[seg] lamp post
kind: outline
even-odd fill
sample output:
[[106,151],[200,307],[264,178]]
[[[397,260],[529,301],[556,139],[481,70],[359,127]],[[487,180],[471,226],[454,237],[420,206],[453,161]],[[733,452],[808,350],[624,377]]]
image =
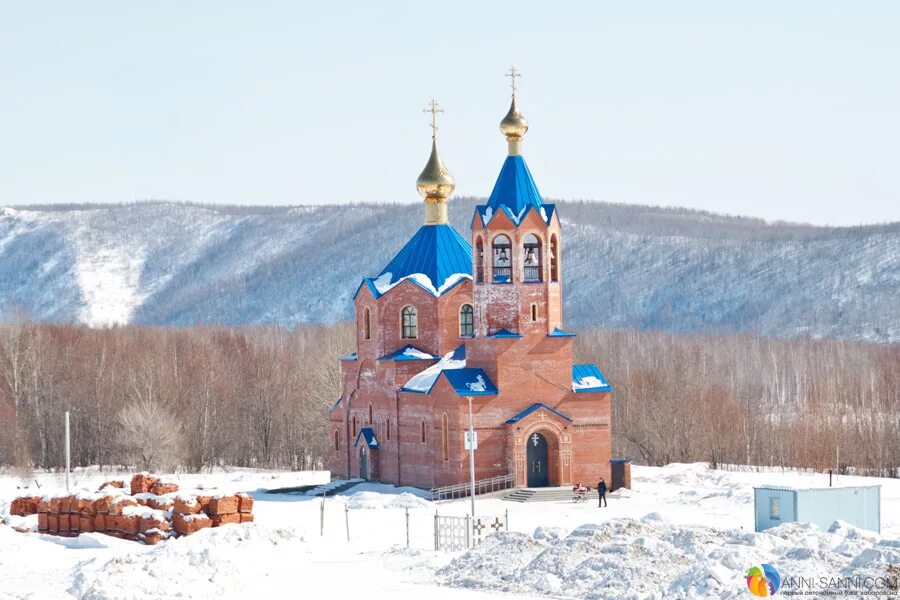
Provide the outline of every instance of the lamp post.
[[475,448],[474,425],[473,420],[472,401],[472,397],[468,395],[468,416],[469,426],[468,430],[469,444],[469,456],[470,478],[471,513],[473,518],[475,517],[475,460],[474,456]]

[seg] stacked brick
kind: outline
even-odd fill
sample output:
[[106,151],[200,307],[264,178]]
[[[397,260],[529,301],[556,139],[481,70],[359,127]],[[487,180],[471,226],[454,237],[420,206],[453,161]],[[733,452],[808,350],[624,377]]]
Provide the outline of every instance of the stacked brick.
[[107,482],[98,492],[61,496],[23,497],[13,500],[10,513],[23,516],[37,513],[39,533],[71,537],[84,533],[95,532],[152,545],[174,536],[188,535],[205,528],[235,523],[253,522],[253,498],[246,494],[226,495],[210,495],[204,491],[188,494],[179,491],[177,483],[145,473],[139,473],[132,478],[129,495],[125,490],[124,482]]

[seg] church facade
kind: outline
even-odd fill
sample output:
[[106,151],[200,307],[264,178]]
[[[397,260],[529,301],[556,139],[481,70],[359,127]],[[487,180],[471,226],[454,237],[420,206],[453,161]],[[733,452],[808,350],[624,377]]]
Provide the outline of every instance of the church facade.
[[[529,124],[517,109],[514,85],[511,106],[500,127],[510,148],[487,204],[475,208],[467,241],[447,222],[447,203],[455,183],[439,155],[434,134],[430,158],[416,185],[425,202],[425,223],[376,277],[363,279],[355,295],[357,352],[341,359],[342,394],[329,414],[330,436],[329,468],[335,474],[427,489],[469,481],[469,456],[463,440],[469,425],[469,402],[477,435],[476,480],[513,473],[516,486],[540,487],[596,482],[600,476],[611,480],[611,387],[595,364],[573,364],[573,334],[564,328],[562,303],[563,233],[557,207],[543,202],[520,148]],[[438,110],[432,101],[432,120]]]

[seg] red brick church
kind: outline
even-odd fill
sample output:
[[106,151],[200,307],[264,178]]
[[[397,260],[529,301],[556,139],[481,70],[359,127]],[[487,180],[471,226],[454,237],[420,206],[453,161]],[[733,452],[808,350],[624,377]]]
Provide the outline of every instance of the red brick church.
[[361,477],[393,484],[430,488],[469,481],[468,451],[464,447],[464,433],[468,427],[468,401],[471,397],[477,437],[476,480],[514,473],[516,485],[532,487],[565,485],[580,482],[594,485],[600,476],[611,479],[611,388],[595,364],[573,365],[573,334],[564,329],[562,299],[563,240],[558,210],[543,201],[519,148],[529,125],[517,108],[514,86],[511,107],[499,126],[510,148],[487,204],[477,207],[471,222],[471,244],[447,223],[447,203],[455,182],[439,156],[434,135],[430,158],[416,185],[425,202],[425,223],[376,277],[363,279],[355,295],[357,352],[341,359],[342,394],[329,415],[331,441],[330,468],[336,476]]

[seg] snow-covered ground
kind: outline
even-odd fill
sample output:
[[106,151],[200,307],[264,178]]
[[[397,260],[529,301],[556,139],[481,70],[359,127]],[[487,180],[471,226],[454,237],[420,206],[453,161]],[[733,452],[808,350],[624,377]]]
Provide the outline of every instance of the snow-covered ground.
[[[840,477],[837,485],[882,484],[882,536],[841,525],[826,533],[811,526],[790,524],[759,534],[753,532],[752,486],[766,484],[810,487],[827,485],[827,475],[789,472],[711,471],[700,463],[659,468],[633,467],[633,490],[613,494],[608,507],[567,502],[516,504],[493,498],[477,498],[477,513],[509,518],[510,532],[490,536],[484,544],[468,552],[446,553],[433,551],[434,513],[464,515],[469,501],[431,503],[418,490],[365,483],[324,501],[304,495],[265,494],[260,489],[322,483],[328,474],[246,471],[180,476],[183,487],[215,486],[224,491],[248,491],[254,493],[256,522],[209,530],[151,547],[96,534],[85,534],[75,539],[19,533],[0,525],[0,599],[17,598],[107,599],[300,597],[317,594],[375,599],[426,596],[439,599],[533,597],[574,598],[751,598],[743,576],[752,565],[771,563],[786,577],[887,576],[889,565],[900,565],[900,480]],[[8,512],[7,502],[20,493],[21,477],[0,476],[0,516]],[[74,487],[94,488],[111,475],[80,471],[73,477]],[[63,483],[59,475],[38,475],[44,492]],[[410,548],[406,547],[408,509]]]

